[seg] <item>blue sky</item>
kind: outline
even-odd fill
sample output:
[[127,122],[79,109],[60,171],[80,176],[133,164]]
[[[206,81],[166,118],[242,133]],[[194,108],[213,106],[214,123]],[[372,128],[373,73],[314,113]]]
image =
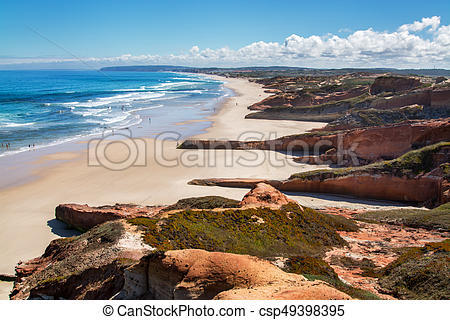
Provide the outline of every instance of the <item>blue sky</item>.
[[[307,43],[301,40],[316,36],[324,38],[334,35],[344,40],[357,31],[371,29],[379,34],[396,32],[400,26],[425,18],[440,17],[439,26],[449,26],[450,1],[242,1],[135,1],[100,0],[94,1],[16,1],[0,2],[0,64],[15,62],[26,57],[25,62],[40,62],[54,59],[91,58],[119,57],[125,55],[133,57],[111,61],[90,61],[95,64],[114,64],[140,62],[134,56],[141,56],[142,62],[183,62],[193,65],[220,65],[271,64],[278,61],[291,65],[311,64],[326,67],[343,59],[330,60],[330,56],[349,53],[337,53],[328,46],[318,48],[316,44]],[[438,55],[447,47],[447,30],[425,29],[410,31],[426,42],[440,37],[439,50],[432,58],[428,50],[426,61],[420,61],[423,51],[405,60],[395,60],[392,55],[401,56],[401,52],[389,53],[387,49],[382,52],[384,59],[368,59],[366,54],[358,62],[357,58],[368,48],[359,48],[360,52],[346,63],[355,66],[385,64],[437,64],[442,67],[448,67],[448,59],[442,60]],[[280,51],[260,46],[256,54],[253,49],[243,53],[238,51],[261,40],[264,44],[277,43],[281,45],[293,34],[302,38],[295,39],[297,51],[279,59]],[[400,41],[411,41],[404,51],[413,46],[423,49],[423,43],[415,42],[411,39],[401,38]],[[305,55],[305,50],[317,52]],[[224,48],[231,51],[217,51]],[[203,51],[209,48],[215,52]],[[254,58],[246,56],[254,54]]]

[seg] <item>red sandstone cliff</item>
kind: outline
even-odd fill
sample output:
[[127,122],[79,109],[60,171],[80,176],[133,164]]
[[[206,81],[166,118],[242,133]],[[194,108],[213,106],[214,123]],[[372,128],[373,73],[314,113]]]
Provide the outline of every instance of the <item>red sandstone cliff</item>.
[[[182,149],[233,149],[244,150],[253,149],[283,151],[300,151],[317,156],[321,153],[334,149],[344,155],[354,155],[360,164],[370,163],[382,159],[392,159],[399,156],[415,147],[428,145],[443,141],[450,141],[450,118],[438,120],[411,120],[392,125],[349,130],[342,132],[334,132],[327,134],[315,133],[287,136],[272,140],[260,141],[244,141],[192,140],[186,140],[178,147]],[[331,153],[323,156],[321,160],[336,162],[337,158]],[[347,157],[342,159],[341,165],[355,165],[353,159]]]

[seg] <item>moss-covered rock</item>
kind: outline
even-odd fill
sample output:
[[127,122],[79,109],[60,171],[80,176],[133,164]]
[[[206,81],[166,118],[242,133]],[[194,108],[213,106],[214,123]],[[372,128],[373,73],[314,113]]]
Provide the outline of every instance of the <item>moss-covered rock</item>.
[[[261,257],[290,256],[308,253],[322,252],[328,246],[345,246],[346,242],[336,233],[335,225],[339,225],[339,222],[333,222],[333,218],[317,212],[309,208],[302,208],[295,204],[288,204],[277,210],[268,208],[230,209],[222,211],[196,210],[185,210],[174,213],[165,218],[144,218],[130,219],[129,223],[141,226],[145,229],[144,239],[147,244],[162,251],[193,248],[211,251],[216,251],[255,255]],[[341,224],[341,228],[346,228],[346,224]]]
[[227,208],[237,208],[239,205],[239,201],[219,196],[205,196],[203,197],[195,197],[187,198],[179,200],[176,204],[170,206],[165,209],[166,211],[171,210],[204,209]]

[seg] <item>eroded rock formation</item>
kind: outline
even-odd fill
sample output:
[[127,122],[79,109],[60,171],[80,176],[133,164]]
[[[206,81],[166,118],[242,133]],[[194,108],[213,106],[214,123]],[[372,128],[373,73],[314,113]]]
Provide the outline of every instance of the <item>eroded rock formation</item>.
[[155,254],[148,257],[148,269],[149,291],[154,293],[152,298],[159,299],[290,299],[314,300],[319,299],[351,299],[348,295],[335,289],[321,281],[307,281],[303,276],[284,272],[267,261],[250,256],[191,249],[189,250],[168,251],[159,255]]
[[409,90],[420,87],[422,84],[420,80],[415,78],[404,77],[394,76],[382,76],[375,79],[374,83],[370,86],[370,94],[375,95],[384,92],[388,92],[395,93]]
[[71,204],[61,204],[56,207],[55,212],[56,218],[64,222],[70,226],[81,231],[85,231],[104,222],[114,220],[141,217],[148,217],[156,215],[160,211],[162,207],[154,207],[142,206],[127,204],[118,204],[110,206],[91,207],[87,205]]
[[[258,141],[238,141],[230,140],[226,141],[214,140],[186,140],[178,147],[184,149],[232,149],[243,150],[254,149],[280,151],[301,151],[309,155],[319,156],[319,154],[331,150],[319,158],[322,162],[329,161],[343,165],[367,164],[378,160],[393,159],[414,148],[420,147],[443,141],[450,141],[450,118],[431,120],[412,120],[392,125],[351,130],[340,132],[320,132],[297,135],[287,136],[272,140]],[[310,163],[313,159],[305,160]]]

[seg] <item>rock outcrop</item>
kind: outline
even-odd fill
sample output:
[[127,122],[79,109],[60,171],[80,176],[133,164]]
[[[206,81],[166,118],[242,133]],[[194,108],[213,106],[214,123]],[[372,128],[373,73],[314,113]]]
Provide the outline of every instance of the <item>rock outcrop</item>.
[[284,205],[291,203],[296,203],[294,200],[290,199],[278,190],[272,186],[268,184],[262,183],[258,183],[245,195],[240,203],[240,207],[267,207],[278,208]]
[[350,299],[348,295],[335,289],[321,281],[307,281],[303,276],[284,272],[267,261],[250,256],[191,249],[187,250],[168,251],[161,254],[155,254],[148,257],[148,268],[149,292],[153,292],[152,299],[263,299],[314,300],[319,299],[323,300]]
[[[42,256],[25,262],[20,262],[16,268],[17,279],[10,297],[15,300],[30,299],[111,299],[120,293],[134,279],[126,278],[125,269],[139,262],[142,257],[150,253],[154,249],[142,242],[142,234],[136,227],[129,224],[124,220],[117,220],[104,223],[77,237],[56,239],[51,242]],[[139,291],[139,285],[134,285],[132,291],[121,294],[127,297],[133,297],[132,292]]]
[[153,207],[124,204],[118,204],[110,206],[91,207],[87,205],[69,204],[59,204],[55,210],[55,215],[57,219],[67,224],[71,227],[83,231],[88,230],[95,226],[103,223],[107,221],[140,217],[150,217],[155,215],[164,207]]
[[382,76],[375,79],[374,83],[370,86],[370,94],[374,95],[385,92],[390,92],[395,93],[409,90],[420,87],[422,85],[419,79],[413,78],[394,76]]

